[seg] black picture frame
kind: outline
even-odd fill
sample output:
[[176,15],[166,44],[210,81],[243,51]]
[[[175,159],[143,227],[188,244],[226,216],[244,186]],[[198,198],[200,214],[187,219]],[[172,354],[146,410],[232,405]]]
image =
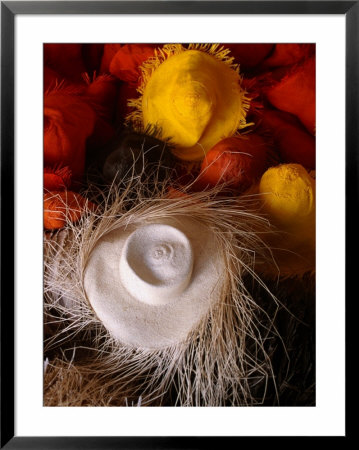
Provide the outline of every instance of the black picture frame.
[[[346,277],[346,300],[350,293],[354,293],[355,274],[354,252],[357,247],[357,226],[352,217],[354,207],[358,205],[359,105],[359,1],[76,1],[3,1],[1,7],[1,261],[1,448],[13,449],[93,449],[144,448],[148,449],[169,448],[200,448],[211,445],[235,445],[234,441],[239,438],[213,437],[43,437],[15,436],[14,427],[15,418],[14,397],[14,263],[14,165],[14,51],[15,16],[19,14],[226,14],[328,14],[345,15],[346,25]],[[348,421],[346,438],[351,434]],[[349,342],[346,326],[346,342]],[[348,395],[345,401],[348,409]]]

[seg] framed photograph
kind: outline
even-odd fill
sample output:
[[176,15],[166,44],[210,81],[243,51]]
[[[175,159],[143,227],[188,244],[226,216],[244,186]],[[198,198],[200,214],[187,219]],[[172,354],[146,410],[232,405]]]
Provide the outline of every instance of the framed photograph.
[[353,291],[350,252],[355,246],[354,221],[349,215],[357,201],[359,73],[359,2],[126,1],[104,2],[8,2],[1,2],[1,171],[1,448],[198,448],[222,438],[324,436],[349,437],[346,421],[346,296]]

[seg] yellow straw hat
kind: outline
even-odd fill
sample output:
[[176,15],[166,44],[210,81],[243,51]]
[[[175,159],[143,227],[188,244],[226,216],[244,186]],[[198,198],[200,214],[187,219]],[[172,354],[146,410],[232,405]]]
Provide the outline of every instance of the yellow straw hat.
[[259,194],[263,201],[263,211],[268,215],[271,222],[276,228],[278,232],[267,235],[266,242],[271,247],[277,267],[272,264],[267,265],[263,271],[268,276],[278,276],[278,271],[281,277],[302,276],[305,272],[315,272],[315,249],[316,245],[315,226],[316,213],[315,202],[315,181],[302,165],[296,164],[283,164],[267,170],[263,175],[259,184]]
[[173,153],[182,160],[197,161],[202,159],[210,148],[222,139],[233,135],[240,129],[246,126],[246,113],[250,103],[242,87],[239,68],[228,55],[230,51],[216,45],[197,45],[193,44],[186,48],[179,44],[175,45],[165,45],[162,49],[158,49],[154,57],[144,63],[142,67],[142,82],[139,90],[141,98],[129,101],[129,106],[135,108],[134,112],[128,116],[128,120],[137,128],[151,130],[161,139],[170,141],[174,148]]
[[315,216],[315,182],[302,165],[296,164],[283,164],[269,169],[262,176],[259,187],[259,191],[265,201],[265,208],[267,213],[269,213],[272,219],[278,226],[288,228],[298,228],[303,230],[303,223],[307,226],[313,223]]

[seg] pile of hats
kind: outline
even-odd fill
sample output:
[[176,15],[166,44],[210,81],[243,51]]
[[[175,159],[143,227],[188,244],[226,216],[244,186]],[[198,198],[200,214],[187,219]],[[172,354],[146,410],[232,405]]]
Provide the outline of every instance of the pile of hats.
[[[180,379],[175,396],[180,404],[213,406],[255,404],[264,384],[269,405],[277,395],[277,387],[286,391],[307,392],[304,400],[292,400],[289,404],[308,404],[313,396],[312,335],[315,323],[304,315],[313,312],[315,253],[315,45],[308,44],[44,44],[44,213],[45,251],[45,333],[50,343],[44,350],[50,362],[45,383],[46,405],[64,403],[51,377],[75,384],[65,403],[71,405],[124,404],[128,396],[139,402],[148,393],[148,405],[168,394],[164,404],[174,404],[167,380]],[[81,357],[81,351],[69,364],[65,349],[68,343],[73,356],[75,347],[96,351],[95,361]],[[278,306],[275,296],[311,326],[306,327]],[[282,341],[291,345],[291,373],[286,365],[287,350],[280,351]],[[274,392],[267,392],[266,377],[274,375]],[[84,370],[77,382],[71,371]],[[128,373],[135,387],[128,388]],[[292,387],[286,381],[297,378]],[[280,334],[271,333],[274,326]]]
[[[68,220],[76,222],[86,209],[95,209],[96,205],[84,193],[93,172],[100,174],[101,186],[126,183],[126,174],[133,170],[137,173],[150,172],[155,166],[163,178],[168,175],[167,167],[172,169],[173,190],[196,192],[219,187],[233,198],[255,193],[263,200],[260,209],[279,230],[289,235],[284,249],[279,238],[270,237],[267,244],[279,249],[276,255],[283,276],[314,270],[315,226],[315,46],[310,44],[160,44],[44,44],[44,226],[47,231],[62,228]],[[301,255],[301,262],[293,262],[292,253]]]

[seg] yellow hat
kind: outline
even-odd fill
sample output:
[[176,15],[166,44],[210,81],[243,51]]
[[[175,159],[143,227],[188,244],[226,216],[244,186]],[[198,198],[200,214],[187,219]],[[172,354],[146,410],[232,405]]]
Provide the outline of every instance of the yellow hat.
[[137,109],[127,118],[138,128],[155,130],[155,134],[161,139],[170,141],[174,148],[174,154],[181,159],[189,161],[201,160],[210,148],[223,138],[232,136],[237,130],[246,126],[246,112],[249,106],[249,101],[241,85],[241,79],[238,65],[233,65],[233,58],[228,57],[229,50],[219,49],[217,45],[190,45],[187,49],[178,43],[177,45],[166,45],[157,51],[156,56],[143,64],[142,69],[143,79],[139,91],[142,95],[140,99],[130,101],[129,105]]
[[267,276],[278,276],[278,270],[281,277],[301,276],[307,272],[313,273],[315,269],[315,180],[300,164],[283,164],[269,169],[264,173],[259,184],[259,193],[263,203],[263,211],[268,214],[271,223],[275,225],[277,232],[266,235],[264,239],[271,249],[276,265],[271,262],[264,267],[258,268]]
[[259,191],[263,199],[266,212],[270,214],[272,220],[280,227],[294,227],[298,226],[302,228],[303,222],[307,224],[311,222],[315,214],[315,183],[304,167],[298,164],[284,164],[268,169],[262,176],[259,187]]

